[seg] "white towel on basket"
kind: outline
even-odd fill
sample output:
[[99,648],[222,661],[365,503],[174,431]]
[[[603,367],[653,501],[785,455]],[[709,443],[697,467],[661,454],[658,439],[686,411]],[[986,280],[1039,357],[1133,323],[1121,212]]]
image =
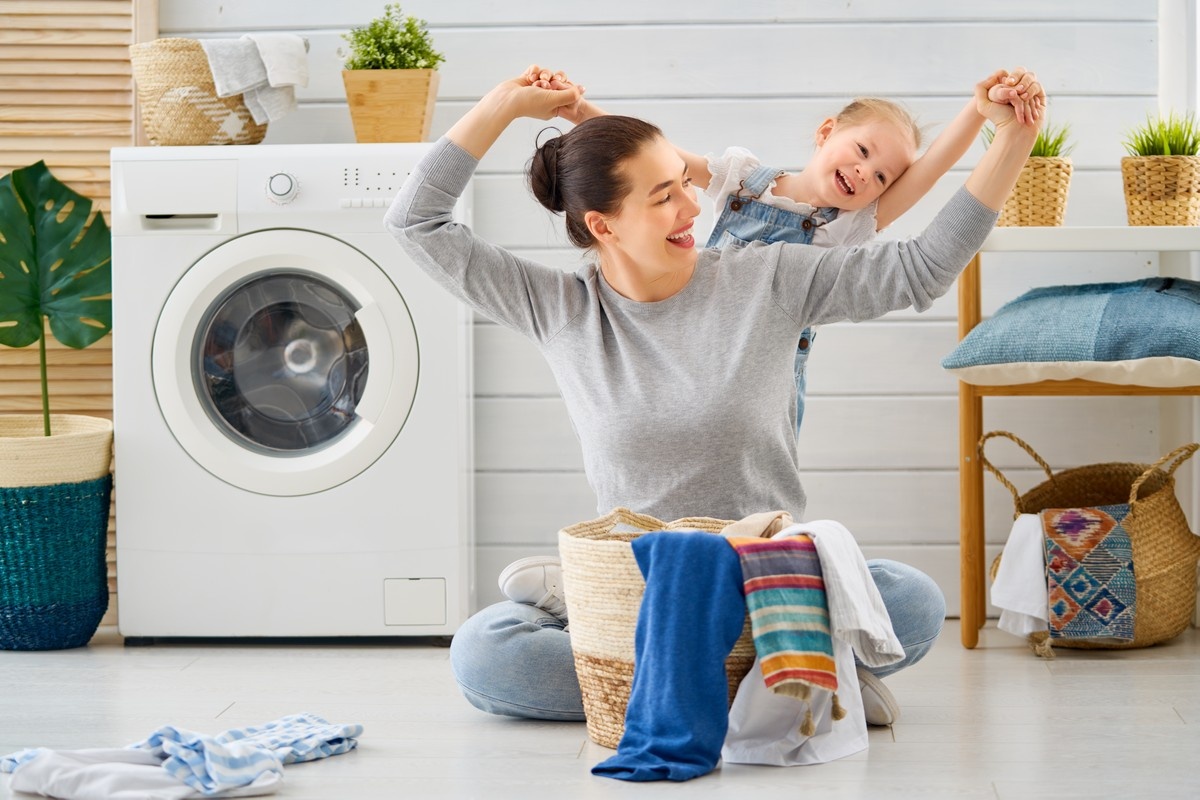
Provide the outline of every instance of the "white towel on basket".
[[279,119],[296,108],[295,87],[308,85],[307,43],[302,37],[292,34],[249,34],[237,39],[199,39],[207,57],[219,98],[240,94],[256,123],[261,124]]

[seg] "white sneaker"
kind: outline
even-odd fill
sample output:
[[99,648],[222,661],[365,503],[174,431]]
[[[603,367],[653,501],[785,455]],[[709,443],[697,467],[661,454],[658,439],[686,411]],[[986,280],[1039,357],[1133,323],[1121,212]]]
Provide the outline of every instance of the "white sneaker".
[[890,726],[899,719],[900,711],[898,704],[894,696],[879,678],[860,666],[856,668],[858,680],[863,702],[865,719],[868,725],[881,726]]
[[501,591],[511,601],[536,606],[565,621],[568,617],[562,583],[561,560],[554,556],[534,556],[516,560],[503,569],[497,580]]

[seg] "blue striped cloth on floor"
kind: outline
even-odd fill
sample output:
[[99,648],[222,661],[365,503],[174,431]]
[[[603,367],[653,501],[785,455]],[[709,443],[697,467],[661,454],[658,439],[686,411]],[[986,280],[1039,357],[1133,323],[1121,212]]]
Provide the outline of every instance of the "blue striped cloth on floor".
[[[282,773],[282,765],[315,760],[344,753],[355,748],[364,726],[357,724],[333,724],[314,714],[295,714],[260,725],[228,730],[216,736],[208,736],[167,725],[155,730],[149,737],[126,748],[146,750],[162,760],[163,769],[186,785],[204,794],[214,794],[223,790],[250,784],[260,775],[269,772]],[[35,747],[0,757],[0,772],[11,772],[44,751]]]

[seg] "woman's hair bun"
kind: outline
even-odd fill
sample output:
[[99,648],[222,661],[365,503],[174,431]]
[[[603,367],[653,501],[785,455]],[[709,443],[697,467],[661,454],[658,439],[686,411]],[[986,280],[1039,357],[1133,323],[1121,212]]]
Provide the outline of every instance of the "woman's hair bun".
[[562,143],[561,134],[548,139],[538,146],[531,161],[529,173],[532,192],[539,203],[552,212],[564,212],[564,205],[559,186],[558,164],[560,147]]

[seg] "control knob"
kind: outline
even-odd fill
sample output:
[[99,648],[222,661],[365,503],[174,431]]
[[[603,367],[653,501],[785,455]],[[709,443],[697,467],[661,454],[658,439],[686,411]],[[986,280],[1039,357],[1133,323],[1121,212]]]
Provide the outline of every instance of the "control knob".
[[277,204],[285,204],[291,202],[297,195],[299,188],[298,178],[288,173],[280,172],[270,176],[267,181],[266,192],[268,199]]

